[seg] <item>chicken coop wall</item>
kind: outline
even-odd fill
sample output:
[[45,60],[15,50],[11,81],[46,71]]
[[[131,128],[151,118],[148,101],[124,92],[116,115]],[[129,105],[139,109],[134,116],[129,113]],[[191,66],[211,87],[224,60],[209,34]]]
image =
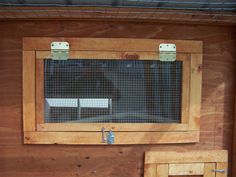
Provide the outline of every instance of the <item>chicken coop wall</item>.
[[[106,176],[117,177],[138,177],[143,176],[143,162],[144,152],[150,150],[195,150],[228,149],[232,155],[232,143],[234,112],[235,78],[236,36],[236,31],[235,27],[223,26],[191,25],[183,24],[149,23],[134,22],[70,21],[12,21],[0,22],[0,36],[1,40],[0,55],[0,81],[1,85],[0,90],[1,97],[0,102],[1,115],[0,120],[0,176],[7,177],[28,177],[33,176],[37,177],[46,176],[54,177],[71,176],[93,176],[102,177]],[[203,66],[202,103],[200,129],[200,143],[173,145],[135,145],[129,146],[125,145],[119,146],[81,146],[59,145],[23,145],[22,122],[22,41],[23,37],[64,37],[131,38],[190,40],[199,40],[203,41]]]

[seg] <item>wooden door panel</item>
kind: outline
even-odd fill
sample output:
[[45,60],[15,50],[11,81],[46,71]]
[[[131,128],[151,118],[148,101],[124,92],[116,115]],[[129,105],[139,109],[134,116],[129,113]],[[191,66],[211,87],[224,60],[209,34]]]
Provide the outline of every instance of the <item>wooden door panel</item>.
[[161,152],[145,152],[145,173],[144,177],[197,177],[195,176],[202,177],[227,177],[228,156],[227,151],[223,150],[211,150],[207,151],[199,151],[177,152],[173,151]]

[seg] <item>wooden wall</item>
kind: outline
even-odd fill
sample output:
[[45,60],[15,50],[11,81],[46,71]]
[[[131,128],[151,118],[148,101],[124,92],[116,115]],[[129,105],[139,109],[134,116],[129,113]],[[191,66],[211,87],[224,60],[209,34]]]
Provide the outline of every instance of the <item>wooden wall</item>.
[[[232,175],[233,173],[236,177],[236,95],[235,96],[235,113],[234,111],[235,116],[234,120],[233,135],[233,144],[232,157],[233,161],[232,159]],[[234,92],[236,93],[236,91]]]
[[[139,177],[143,176],[143,164],[144,152],[148,150],[170,150],[209,149],[228,149],[231,153],[232,139],[232,133],[234,113],[234,101],[235,87],[236,29],[232,27],[191,25],[172,24],[117,22],[71,21],[7,21],[5,22],[0,22],[0,177],[7,177],[104,177]],[[23,145],[22,132],[22,37],[27,37],[38,36],[95,37],[150,38],[161,39],[180,39],[203,40],[204,44],[203,79],[202,109],[200,142],[195,144],[175,145],[143,145],[121,146],[80,146],[58,145]]]

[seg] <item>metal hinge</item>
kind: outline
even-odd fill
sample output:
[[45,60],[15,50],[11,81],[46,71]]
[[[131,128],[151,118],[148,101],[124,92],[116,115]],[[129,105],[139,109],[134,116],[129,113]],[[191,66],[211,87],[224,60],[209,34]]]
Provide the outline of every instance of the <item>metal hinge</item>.
[[176,59],[176,45],[174,44],[167,44],[163,43],[159,45],[159,57],[160,61],[175,61]]
[[52,42],[51,45],[51,58],[54,60],[67,60],[69,57],[69,43],[67,42]]

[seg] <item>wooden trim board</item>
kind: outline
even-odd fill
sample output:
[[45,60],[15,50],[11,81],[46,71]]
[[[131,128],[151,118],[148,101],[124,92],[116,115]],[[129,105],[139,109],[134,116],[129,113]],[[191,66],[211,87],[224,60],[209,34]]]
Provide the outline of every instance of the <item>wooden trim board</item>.
[[133,52],[131,51],[140,52],[159,52],[159,44],[164,43],[175,43],[177,47],[176,46],[177,53],[202,53],[202,41],[179,40],[175,40],[147,39],[113,38],[67,38],[61,37],[49,38],[25,37],[23,40],[23,50],[26,51],[30,50],[31,51],[46,50],[44,51],[50,50],[51,42],[56,41],[65,41],[69,42],[70,46],[70,51],[76,50],[81,51],[126,51]]
[[168,23],[193,24],[220,25],[218,24],[231,25],[235,25],[236,23],[235,12],[207,12],[201,11],[179,10],[171,10],[144,8],[123,8],[101,7],[0,7],[0,19],[3,20],[61,20],[100,21],[119,21],[143,22],[141,23],[148,22],[154,23],[161,22]]
[[35,115],[35,52],[33,51],[23,51],[23,123],[24,131],[35,131],[36,126]]
[[152,151],[145,152],[145,163],[187,163],[208,162],[213,162],[211,161],[218,162],[227,162],[228,156],[228,154],[226,150],[218,150],[204,151],[197,150],[199,151],[188,151],[184,152],[170,151],[166,152]]
[[[115,140],[114,145],[129,144],[160,144],[181,143],[193,143],[199,141],[199,131],[192,131],[190,132],[115,132]],[[84,145],[88,144],[95,145],[104,145],[101,140],[102,140],[102,132],[24,132],[24,143],[27,144],[80,144]]]

